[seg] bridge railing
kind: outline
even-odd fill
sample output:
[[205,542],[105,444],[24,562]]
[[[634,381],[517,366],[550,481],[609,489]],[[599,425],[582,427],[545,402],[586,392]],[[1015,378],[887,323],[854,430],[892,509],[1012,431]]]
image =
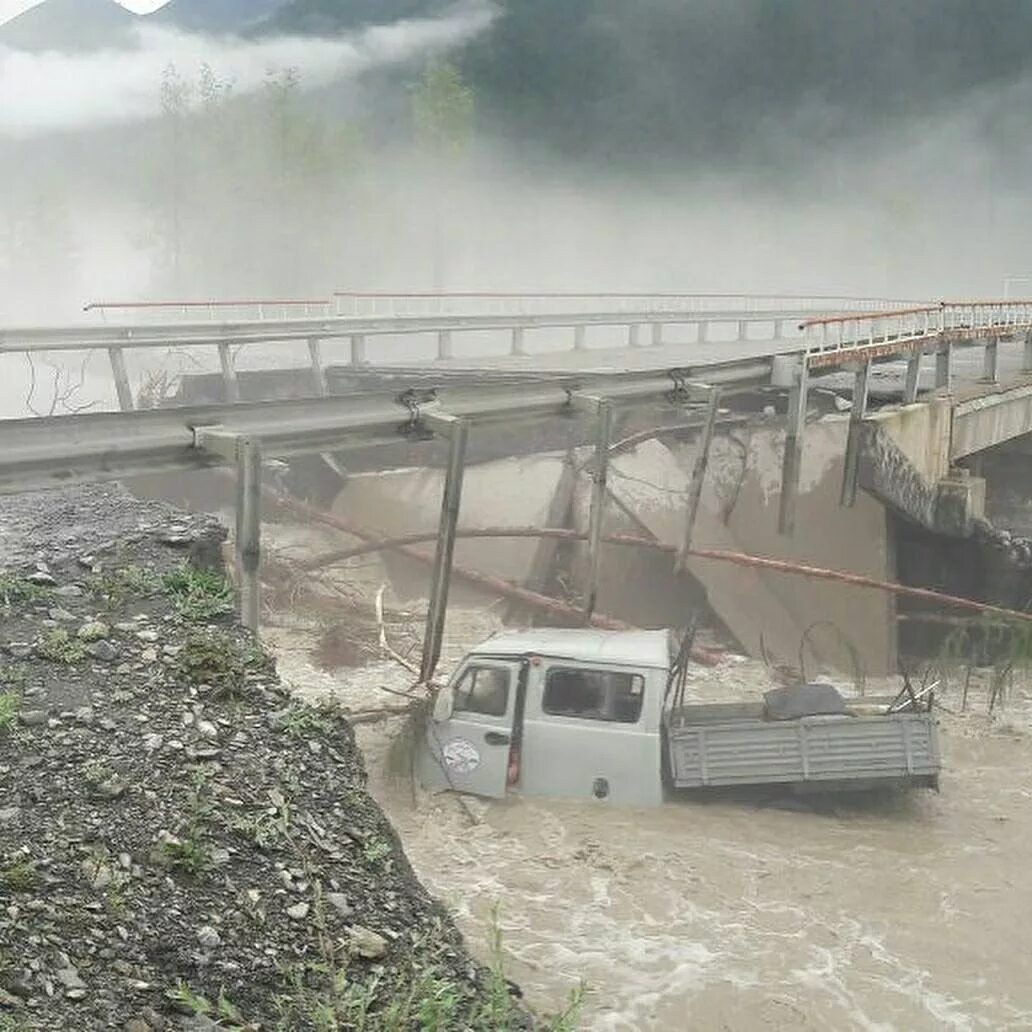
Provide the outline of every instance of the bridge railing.
[[333,296],[337,315],[345,317],[440,315],[499,315],[506,314],[587,313],[601,311],[672,313],[702,315],[713,312],[737,311],[750,314],[776,311],[827,312],[869,311],[915,303],[894,299],[849,296],[658,292],[403,292],[336,291]]
[[[489,356],[526,356],[568,350],[589,350],[589,332],[596,345],[603,332],[608,336],[604,346],[630,349],[676,343],[664,337],[667,327],[687,327],[692,339],[675,342],[684,345],[706,343],[715,324],[730,342],[760,339],[752,328],[760,324],[775,351],[783,345],[783,338],[797,336],[796,324],[812,309],[735,309],[695,311],[617,309],[609,311],[492,314],[392,315],[217,321],[211,315],[219,310],[209,307],[202,321],[169,322],[161,318],[146,322],[0,330],[0,355],[28,355],[33,386],[37,380],[32,355],[84,352],[83,377],[89,357],[99,351],[108,355],[118,407],[130,410],[141,388],[153,394],[154,370],[137,370],[138,387],[133,387],[126,356],[164,352],[163,361],[177,364],[179,373],[221,370],[229,399],[239,399],[237,371],[249,347],[252,362],[266,369],[275,345],[305,345],[315,393],[326,392],[324,344],[343,347],[342,362],[363,366],[371,361],[370,340],[380,340],[376,362],[412,361],[411,350],[429,336],[433,353],[419,360],[447,361],[456,358],[455,336],[465,335],[474,342],[467,358],[474,363]],[[166,303],[151,306],[165,313]],[[276,367],[283,368],[282,355]]]
[[142,322],[173,323],[180,321],[276,321],[294,318],[325,318],[334,315],[335,304],[329,299],[196,299],[177,301],[105,301],[91,302],[84,306],[83,311],[105,323],[130,320]]
[[880,311],[824,316],[807,320],[799,325],[809,353],[817,355],[840,352],[846,353],[893,344],[903,345],[924,339],[959,338],[993,338],[1032,328],[1032,301],[989,301],[943,302],[937,305],[897,308]]

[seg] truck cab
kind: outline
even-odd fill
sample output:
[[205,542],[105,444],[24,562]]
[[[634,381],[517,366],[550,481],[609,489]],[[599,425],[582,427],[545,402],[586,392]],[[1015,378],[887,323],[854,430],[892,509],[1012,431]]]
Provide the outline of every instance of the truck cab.
[[468,654],[437,698],[417,765],[424,786],[498,798],[510,793],[542,796],[593,798],[628,804],[657,804],[663,800],[661,727],[673,639],[668,631],[615,632],[541,628],[496,634]]

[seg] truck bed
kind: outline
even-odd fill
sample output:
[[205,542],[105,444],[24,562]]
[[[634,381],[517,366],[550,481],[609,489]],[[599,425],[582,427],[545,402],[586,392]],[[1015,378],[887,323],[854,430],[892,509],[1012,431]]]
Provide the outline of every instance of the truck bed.
[[675,788],[785,783],[858,782],[898,781],[934,785],[941,767],[934,715],[923,711],[873,715],[819,716],[777,721],[763,719],[763,705],[747,704],[714,704],[682,707],[667,714],[664,722],[671,780]]

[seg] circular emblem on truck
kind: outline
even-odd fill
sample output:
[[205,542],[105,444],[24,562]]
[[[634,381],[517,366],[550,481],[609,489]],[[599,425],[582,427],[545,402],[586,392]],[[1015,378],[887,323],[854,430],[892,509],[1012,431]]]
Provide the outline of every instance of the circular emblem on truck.
[[458,774],[468,774],[475,770],[480,764],[480,755],[474,744],[466,739],[458,738],[450,741],[443,747],[442,754],[446,767]]

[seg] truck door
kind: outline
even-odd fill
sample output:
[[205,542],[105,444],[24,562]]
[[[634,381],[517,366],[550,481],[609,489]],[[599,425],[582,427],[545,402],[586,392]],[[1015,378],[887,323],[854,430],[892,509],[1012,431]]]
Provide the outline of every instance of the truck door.
[[550,660],[531,665],[522,730],[518,791],[523,794],[606,800],[620,804],[651,805],[662,801],[659,712],[665,675],[663,671],[612,667],[598,663]]
[[510,750],[521,662],[472,657],[461,669],[446,689],[444,712],[438,707],[427,728],[426,745],[420,764],[421,781],[428,787],[498,798],[506,794]]

